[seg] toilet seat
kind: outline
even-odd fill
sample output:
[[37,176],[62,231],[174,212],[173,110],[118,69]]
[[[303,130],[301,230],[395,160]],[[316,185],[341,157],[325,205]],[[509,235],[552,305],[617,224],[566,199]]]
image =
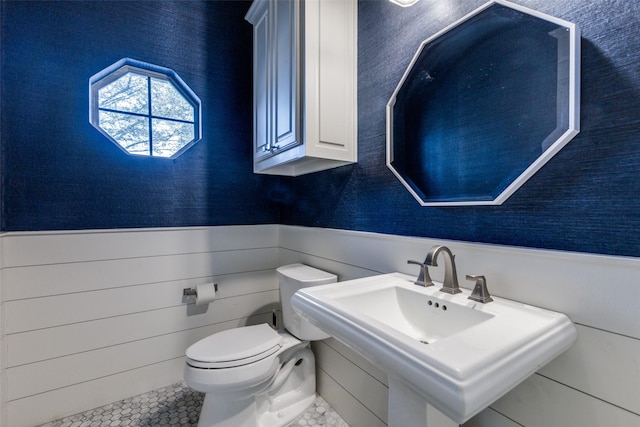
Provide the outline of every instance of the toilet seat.
[[276,353],[283,347],[283,337],[265,323],[260,325],[249,326],[231,329],[216,333],[197,342],[186,350],[187,364],[195,368],[210,369],[216,369],[236,367],[246,365],[266,358]]

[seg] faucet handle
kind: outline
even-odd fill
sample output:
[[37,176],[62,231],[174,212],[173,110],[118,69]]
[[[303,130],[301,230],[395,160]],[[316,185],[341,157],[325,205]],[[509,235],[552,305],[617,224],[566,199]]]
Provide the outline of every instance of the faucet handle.
[[428,271],[428,266],[426,263],[422,263],[414,260],[408,260],[407,263],[409,264],[418,265],[422,267],[420,271],[419,275],[414,284],[425,287],[434,286],[434,285]]
[[474,289],[472,293],[467,299],[483,303],[487,303],[493,301],[491,297],[487,288],[485,276],[481,275],[466,275],[466,280],[474,280],[476,281]]

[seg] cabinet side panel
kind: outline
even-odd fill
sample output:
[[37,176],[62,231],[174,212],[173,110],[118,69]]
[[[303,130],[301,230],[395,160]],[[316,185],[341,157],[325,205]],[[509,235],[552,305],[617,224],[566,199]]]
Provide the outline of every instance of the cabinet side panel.
[[274,86],[272,90],[272,105],[273,123],[275,127],[275,149],[281,149],[289,145],[300,144],[298,121],[299,116],[298,89],[299,72],[298,68],[299,42],[298,33],[299,22],[297,2],[283,1],[274,2],[275,9],[273,34],[275,38],[272,47],[274,51],[272,72],[274,76]]
[[268,53],[268,32],[269,28],[268,21],[269,17],[267,8],[265,8],[258,22],[254,23],[254,53],[253,58],[254,62],[253,66],[254,74],[253,78],[254,84],[254,157],[257,158],[268,154],[270,136],[269,121],[269,99],[268,90],[269,86]]
[[319,64],[320,122],[320,142],[337,145],[344,147],[348,146],[348,137],[347,130],[350,117],[350,104],[347,97],[351,84],[348,74],[348,65],[350,61],[349,36],[347,28],[349,18],[345,13],[348,2],[320,2],[320,29],[321,48],[319,54]]
[[305,53],[306,79],[306,132],[307,154],[316,157],[321,157],[347,161],[357,161],[356,143],[357,131],[356,119],[357,105],[357,45],[356,41],[357,17],[357,3],[353,1],[331,1],[327,2],[311,2],[307,5],[306,16],[306,48]]

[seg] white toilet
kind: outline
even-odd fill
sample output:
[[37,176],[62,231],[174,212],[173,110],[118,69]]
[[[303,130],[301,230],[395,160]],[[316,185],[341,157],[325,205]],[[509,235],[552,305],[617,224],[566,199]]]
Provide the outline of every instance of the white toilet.
[[279,282],[283,321],[286,331],[276,331],[267,324],[242,327],[216,333],[195,343],[186,350],[185,381],[191,388],[206,394],[199,420],[198,427],[281,427],[291,422],[305,411],[315,400],[315,360],[308,341],[329,338],[325,333],[300,318],[291,307],[290,300],[297,289],[337,282],[337,276],[302,264],[293,264],[277,268]]

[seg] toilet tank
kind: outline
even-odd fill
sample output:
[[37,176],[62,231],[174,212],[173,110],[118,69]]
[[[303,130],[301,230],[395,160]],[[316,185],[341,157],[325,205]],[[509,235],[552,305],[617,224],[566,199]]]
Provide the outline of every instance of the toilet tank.
[[302,319],[299,315],[294,312],[290,302],[293,295],[297,290],[302,288],[333,283],[337,281],[337,276],[327,272],[302,264],[293,264],[280,267],[276,270],[279,282],[283,321],[285,329],[300,340],[320,340],[330,337],[326,333]]

